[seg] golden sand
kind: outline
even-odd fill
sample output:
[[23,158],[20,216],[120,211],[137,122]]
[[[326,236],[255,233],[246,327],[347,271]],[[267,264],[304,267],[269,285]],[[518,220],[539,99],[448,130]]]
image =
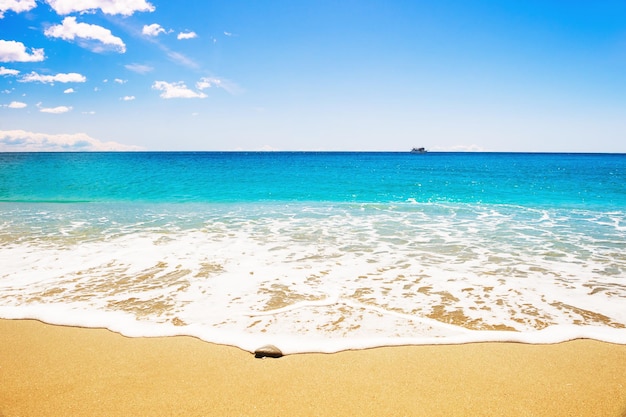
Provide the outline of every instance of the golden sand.
[[303,354],[274,359],[255,359],[253,355],[235,348],[211,344],[189,337],[149,338],[127,338],[106,330],[53,326],[30,320],[0,320],[0,416],[334,416],[587,416],[626,417],[626,346],[583,340],[551,345],[533,345],[506,343],[485,343],[461,345],[392,347],[332,354]]

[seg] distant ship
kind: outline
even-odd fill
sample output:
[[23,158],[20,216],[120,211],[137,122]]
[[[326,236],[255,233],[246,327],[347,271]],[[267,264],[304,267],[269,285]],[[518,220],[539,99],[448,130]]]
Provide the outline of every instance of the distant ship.
[[415,148],[415,147],[411,149],[410,153],[421,154],[425,153],[428,151],[423,147]]

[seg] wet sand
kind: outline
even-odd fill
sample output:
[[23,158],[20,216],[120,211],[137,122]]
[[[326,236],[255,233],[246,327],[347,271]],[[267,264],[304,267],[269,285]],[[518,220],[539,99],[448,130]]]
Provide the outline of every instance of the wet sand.
[[462,345],[393,347],[328,354],[303,354],[274,359],[257,359],[251,354],[236,348],[211,344],[189,337],[151,338],[127,338],[106,330],[46,325],[34,320],[0,320],[0,416],[306,416],[607,416],[626,417],[626,346],[583,340],[551,345],[532,345],[508,343],[483,343]]

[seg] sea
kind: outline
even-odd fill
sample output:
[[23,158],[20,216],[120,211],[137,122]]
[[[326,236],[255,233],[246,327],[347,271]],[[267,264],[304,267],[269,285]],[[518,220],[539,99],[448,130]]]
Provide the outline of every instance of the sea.
[[274,344],[286,354],[337,351],[383,346],[507,341],[540,344],[587,338],[626,345],[626,154],[381,152],[109,152],[105,153],[0,153],[0,319],[35,319],[54,324],[109,329],[130,337],[188,335],[213,343],[232,345],[251,352],[266,344]]

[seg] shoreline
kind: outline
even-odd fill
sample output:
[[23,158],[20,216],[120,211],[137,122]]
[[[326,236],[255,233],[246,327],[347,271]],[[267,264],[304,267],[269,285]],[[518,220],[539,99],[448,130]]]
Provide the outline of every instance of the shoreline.
[[107,330],[50,325],[34,320],[0,320],[0,416],[91,415],[123,416],[142,415],[200,416],[248,415],[253,416],[323,415],[348,416],[414,415],[435,416],[466,415],[549,416],[626,416],[626,345],[617,345],[585,339],[549,345],[489,342],[457,345],[387,347],[330,354],[296,354],[277,359],[256,359],[253,354],[234,347],[211,344],[192,337],[129,338]]

